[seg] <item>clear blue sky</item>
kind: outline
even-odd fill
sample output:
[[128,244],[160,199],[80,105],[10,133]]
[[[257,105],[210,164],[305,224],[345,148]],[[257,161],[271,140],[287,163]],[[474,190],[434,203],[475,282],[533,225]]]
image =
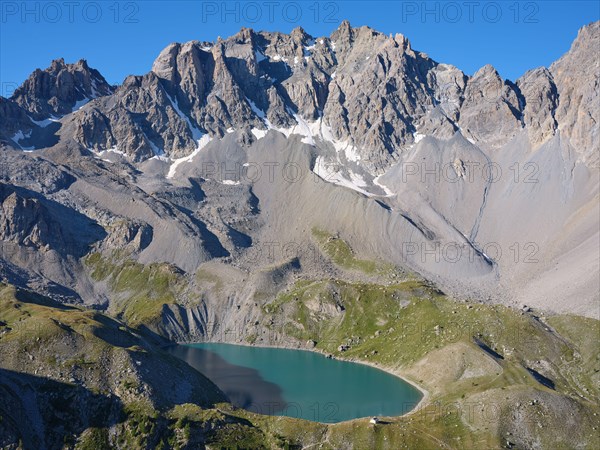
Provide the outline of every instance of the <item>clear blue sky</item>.
[[585,24],[598,20],[600,15],[600,1],[462,1],[447,2],[399,1],[313,1],[260,0],[247,2],[197,1],[74,1],[27,2],[2,0],[0,4],[0,94],[7,95],[35,69],[47,67],[53,58],[64,57],[68,63],[84,58],[112,83],[119,84],[128,74],[142,74],[148,72],[155,57],[168,43],[195,40],[213,41],[219,36],[225,37],[235,33],[243,26],[261,30],[275,30],[287,32],[299,25],[314,36],[329,35],[344,18],[354,26],[368,25],[385,33],[402,33],[408,37],[414,48],[427,53],[437,61],[453,64],[470,75],[486,63],[494,65],[503,77],[514,80],[530,68],[549,64],[567,51],[579,28]]

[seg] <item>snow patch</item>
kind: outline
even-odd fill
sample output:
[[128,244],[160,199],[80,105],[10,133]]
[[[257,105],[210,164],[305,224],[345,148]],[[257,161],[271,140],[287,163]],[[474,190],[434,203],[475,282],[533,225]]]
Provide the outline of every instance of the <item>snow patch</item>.
[[265,137],[268,131],[269,130],[263,130],[256,128],[252,128],[251,133],[255,136],[257,140],[261,139]]
[[222,184],[229,185],[240,185],[240,183],[239,181],[229,180],[222,180]]
[[265,55],[262,53],[258,51],[255,51],[255,54],[256,62],[259,63],[262,61],[267,59]]
[[159,148],[159,147],[146,136],[146,137],[155,156],[164,156],[165,154],[164,150]]
[[246,100],[249,104],[253,112],[260,118],[264,120],[265,120],[265,113],[259,108],[257,106],[254,102],[247,97],[246,96]]
[[55,116],[50,116],[49,118],[39,121],[35,120],[30,117],[29,118],[33,123],[40,127],[44,128],[55,122],[59,122],[59,119],[54,117]]
[[98,150],[91,148],[87,148],[87,150],[94,154],[96,159],[109,163],[114,163],[114,161],[108,158],[109,154],[112,153],[119,155],[121,157],[125,158],[128,156],[124,152],[120,151],[117,146],[102,150]]
[[11,139],[18,145],[21,150],[27,151],[29,152],[35,150],[35,147],[31,146],[29,147],[25,147],[20,144],[20,141],[24,139],[30,138],[33,130],[29,130],[25,135],[20,129]]
[[[261,139],[265,137],[269,130],[274,130],[284,134],[287,138],[292,134],[299,134],[308,137],[312,137],[314,125],[309,125],[301,116],[294,113],[289,109],[286,111],[295,118],[297,125],[287,128],[281,128],[273,126],[271,122],[266,118],[266,114],[256,106],[254,102],[246,97],[246,99],[252,110],[258,117],[262,119],[267,129],[252,128],[251,132],[257,139]],[[314,145],[312,138],[308,143]]]
[[165,92],[165,94],[169,100],[172,106],[176,112],[187,124],[192,134],[193,140],[197,141],[202,138],[203,134],[199,129],[192,124],[188,116],[181,111],[176,100],[172,98],[169,94]]
[[[256,138],[259,139],[263,138],[269,130],[274,130],[284,134],[288,139],[291,134],[298,134],[306,137],[301,141],[314,145],[312,137],[316,123],[309,125],[300,115],[296,114],[288,108],[287,112],[295,118],[297,125],[287,128],[281,128],[273,126],[269,120],[263,117],[263,120],[267,129],[265,130],[254,128],[251,131]],[[257,107],[255,113],[260,117],[260,113],[265,114],[259,109]],[[253,110],[256,106],[249,100],[248,100]]]
[[73,106],[72,111],[73,113],[79,111],[83,106],[87,104],[90,100],[89,98],[84,98],[84,99],[76,101],[75,105]]
[[343,187],[349,188],[372,198],[373,194],[361,188],[366,187],[366,184],[360,175],[350,172],[351,179],[349,180],[343,176],[339,169],[341,167],[339,164],[327,162],[323,156],[318,156],[314,164],[313,172],[323,180]]
[[417,143],[422,140],[422,139],[426,136],[417,132],[415,133],[413,133],[414,142]]
[[97,80],[96,78],[92,78],[91,83],[91,90],[92,90],[91,94],[93,99],[97,98],[101,95],[98,92]]
[[[343,153],[348,161],[357,162],[361,161],[361,156],[357,153],[357,148],[348,141],[338,141],[334,138],[330,128],[326,125],[322,123],[322,119],[318,119],[320,120],[314,123],[318,125],[318,132],[319,136],[322,140],[331,143],[334,147],[337,153]],[[314,128],[314,125],[310,126]]]
[[343,153],[345,157],[348,161],[354,162],[358,162],[361,158],[357,151],[356,147],[348,141],[332,141],[331,142],[338,153]]
[[368,187],[367,183],[364,180],[362,176],[351,171],[350,172],[350,177],[353,184],[359,187]]
[[323,141],[331,143],[338,153],[343,153],[347,160],[353,162],[359,162],[361,159],[356,147],[348,141],[337,141],[334,139],[330,128],[323,123],[321,117],[316,121],[310,122],[306,121],[302,116],[289,109],[286,111],[295,118],[296,125],[288,128],[281,128],[273,126],[264,116],[264,112],[259,109],[250,99],[246,99],[257,116],[263,119],[267,130],[254,128],[250,131],[258,139],[263,139],[270,129],[283,133],[287,137],[293,134],[303,136],[302,142],[311,145],[315,145],[315,137]]
[[461,134],[466,140],[472,144],[476,145],[476,143],[473,139],[469,138],[462,128],[460,127],[459,126],[459,130]]
[[299,126],[293,128],[293,132],[301,135],[306,136],[302,140],[302,142],[312,145],[314,145],[313,135],[313,131],[309,125],[301,116],[297,114],[293,114],[294,117]]
[[252,110],[264,123],[266,127],[266,130],[255,128],[255,127],[251,129],[252,134],[257,138],[257,140],[261,139],[266,136],[268,130],[272,129],[276,129],[266,117],[265,112],[260,109],[253,101],[246,97],[246,100],[249,104]]
[[373,179],[373,183],[377,186],[383,189],[387,197],[390,197],[396,194],[392,191],[385,185],[380,183],[379,180],[381,176],[381,175]]
[[124,152],[119,150],[117,146],[106,149],[98,151],[93,151],[96,153],[100,156],[106,156],[107,153],[114,153],[125,157],[126,155]]
[[30,137],[31,131],[26,134],[28,135],[26,135],[21,131],[23,130],[20,130],[15,133],[15,134],[11,139],[16,143],[18,144],[20,140]]
[[[267,129],[252,128],[251,132],[258,139],[265,137],[269,130],[279,131],[287,137],[293,134],[303,136],[301,141],[306,144],[316,146],[316,139],[331,143],[337,152],[337,161],[326,160],[322,155],[317,157],[313,171],[316,175],[324,180],[353,190],[370,197],[380,196],[365,190],[370,186],[361,174],[349,170],[346,176],[340,171],[344,166],[340,157],[343,153],[346,160],[358,163],[361,159],[357,148],[348,141],[337,141],[333,136],[331,129],[323,123],[322,117],[315,121],[310,122],[305,120],[302,116],[288,109],[288,113],[294,117],[296,125],[286,128],[279,128],[272,125],[267,119],[263,119]],[[380,183],[378,177],[373,180],[373,184],[381,188],[389,198],[395,194],[388,187]],[[247,99],[252,109],[259,117],[264,118],[264,113],[251,100]],[[247,167],[248,163],[243,165]]]
[[[314,50],[315,46],[314,40],[312,40],[308,46],[304,46],[303,49],[303,56],[305,61],[308,62],[308,61],[312,55],[312,50]],[[295,58],[295,62],[296,60],[298,58]]]
[[[123,158],[127,158],[127,154],[120,150],[119,150],[117,146],[106,149],[100,150],[96,150],[89,148],[87,150],[97,155],[96,158],[106,162],[112,163],[115,162],[108,158],[109,154],[115,154]],[[150,158],[151,159],[157,158],[157,156]]]
[[196,149],[189,155],[185,157],[180,158],[173,160],[173,162],[166,177],[166,178],[170,179],[174,177],[178,166],[184,163],[190,162],[194,157],[198,155],[201,150],[211,141],[211,137],[207,134],[204,134],[198,141],[198,145]]

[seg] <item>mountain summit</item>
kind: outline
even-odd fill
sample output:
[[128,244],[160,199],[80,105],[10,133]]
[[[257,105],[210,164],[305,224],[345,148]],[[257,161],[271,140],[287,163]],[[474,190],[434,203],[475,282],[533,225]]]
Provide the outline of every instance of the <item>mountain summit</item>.
[[[600,117],[598,57],[599,21],[582,28],[568,53],[547,68],[533,69],[514,82],[502,79],[490,64],[470,76],[415,49],[404,35],[387,36],[368,27],[353,28],[345,21],[328,37],[313,37],[299,26],[289,34],[241,29],[236,35],[213,42],[173,43],[160,52],[148,74],[128,77],[115,88],[83,60],[71,65],[57,59],[45,70],[36,70],[10,99],[0,98],[0,183],[3,239],[17,246],[3,249],[0,270],[18,286],[30,286],[72,301],[111,304],[109,287],[92,279],[84,258],[91,253],[112,255],[115,250],[140,264],[166,263],[188,275],[206,264],[218,264],[222,271],[243,270],[246,290],[275,292],[295,277],[334,272],[331,266],[298,250],[297,254],[266,252],[264,243],[290,244],[320,254],[310,230],[325,230],[344,239],[359,256],[382,259],[434,282],[446,291],[460,296],[512,304],[523,300],[549,309],[594,314],[597,298],[598,124]],[[217,294],[204,300],[217,306],[222,299]],[[275,266],[281,266],[277,276],[263,278]]]
[[[423,134],[449,139],[458,129],[467,138],[487,148],[499,148],[526,127],[535,146],[541,145],[559,130],[590,163],[597,164],[597,156],[589,150],[599,143],[597,134],[587,132],[599,118],[597,95],[597,70],[583,69],[579,61],[590,60],[598,39],[598,22],[583,28],[569,52],[549,69],[538,69],[527,73],[514,83],[501,79],[492,66],[486,66],[470,77],[453,66],[438,63],[412,47],[403,35],[387,36],[367,27],[353,28],[345,21],[328,37],[314,38],[298,27],[289,34],[260,32],[245,28],[230,38],[213,43],[195,41],[170,45],[159,54],[149,74],[129,77],[114,90],[96,70],[89,68],[84,60],[71,65],[56,59],[48,69],[35,71],[10,99],[36,121],[63,117],[59,145],[71,141],[84,149],[100,151],[115,147],[136,162],[159,155],[174,159],[190,155],[202,137],[221,138],[231,129],[240,130],[242,142],[251,143],[256,139],[251,130],[285,129],[317,121],[327,129],[333,140],[347,146],[348,151],[373,173],[382,173]],[[14,148],[23,147],[21,136],[36,136],[36,124],[20,120],[17,125],[5,127],[3,141]],[[23,115],[14,105],[6,105],[3,122]],[[57,140],[35,141],[35,149],[54,144]],[[586,123],[574,121],[575,117],[585,118]]]

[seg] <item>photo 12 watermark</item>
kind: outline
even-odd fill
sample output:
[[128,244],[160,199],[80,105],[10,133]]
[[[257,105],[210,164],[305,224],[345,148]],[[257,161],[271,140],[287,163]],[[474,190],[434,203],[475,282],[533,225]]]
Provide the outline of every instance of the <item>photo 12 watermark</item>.
[[340,7],[338,2],[326,1],[228,1],[203,1],[201,7],[201,19],[202,23],[214,22],[248,24],[263,23],[277,23],[282,22],[295,24],[320,23],[340,23]]
[[124,1],[3,1],[0,5],[0,24],[15,23],[36,23],[69,24],[80,22],[92,24],[102,22],[133,24],[139,23],[140,17],[140,6],[143,2]]
[[425,24],[444,23],[456,23],[471,24],[479,22],[494,24],[504,20],[516,23],[534,24],[539,22],[540,12],[540,2],[524,1],[500,2],[494,1],[402,1],[401,6],[401,23],[407,23],[416,22]]

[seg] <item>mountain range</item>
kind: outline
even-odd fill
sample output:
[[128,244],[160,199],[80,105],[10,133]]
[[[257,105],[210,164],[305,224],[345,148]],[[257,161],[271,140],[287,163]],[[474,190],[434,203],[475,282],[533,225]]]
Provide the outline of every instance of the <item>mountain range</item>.
[[[387,36],[368,27],[353,28],[345,21],[330,36],[314,37],[298,27],[289,34],[242,29],[236,35],[212,42],[173,43],[160,52],[147,75],[131,75],[115,87],[84,60],[71,64],[56,58],[46,70],[36,69],[11,97],[0,101],[0,448],[400,448],[400,443],[412,448],[598,448],[600,273],[599,133],[600,107],[600,21],[582,27],[568,52],[548,67],[534,68],[515,81],[505,80],[488,64],[471,76],[414,49],[404,35]],[[255,414],[229,405],[225,394],[201,374],[162,350],[165,344],[210,341],[302,348],[376,365],[412,381],[424,391],[423,410],[373,424],[364,418],[333,425]]]
[[83,60],[71,65],[58,58],[45,70],[36,69],[9,99],[0,98],[1,198],[2,275],[11,282],[87,304],[107,304],[111,295],[88,275],[81,258],[93,251],[104,253],[126,249],[128,257],[143,264],[168,262],[189,275],[208,262],[248,273],[250,290],[256,288],[254,277],[265,268],[295,261],[292,272],[311,274],[326,270],[311,251],[289,255],[264,251],[267,243],[294,244],[298,250],[314,248],[310,229],[324,229],[345,239],[358,255],[385,260],[433,282],[443,290],[458,296],[515,304],[526,302],[546,309],[593,315],[598,312],[598,61],[595,57],[599,36],[598,21],[581,29],[569,52],[549,67],[530,70],[515,82],[503,80],[489,64],[470,77],[452,65],[439,63],[413,48],[404,35],[386,36],[367,27],[353,28],[346,21],[328,37],[314,38],[298,27],[288,34],[243,30],[224,41],[173,43],[160,52],[148,74],[127,77],[120,86],[112,86]]

